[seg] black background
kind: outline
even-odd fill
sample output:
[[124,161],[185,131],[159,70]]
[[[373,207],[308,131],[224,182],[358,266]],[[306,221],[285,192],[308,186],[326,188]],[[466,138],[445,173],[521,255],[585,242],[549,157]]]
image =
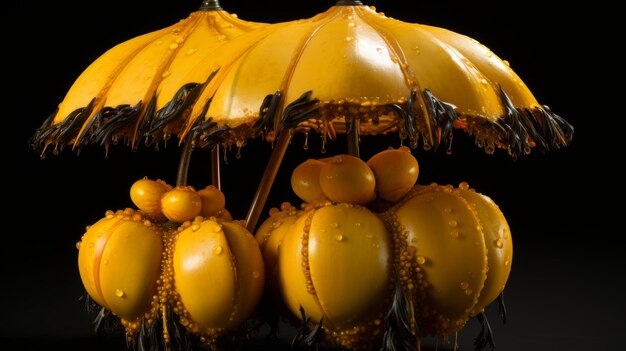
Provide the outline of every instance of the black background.
[[[451,157],[442,152],[413,151],[421,164],[419,183],[458,183],[463,180],[494,199],[505,213],[512,229],[515,249],[513,268],[506,293],[510,317],[503,327],[493,308],[488,309],[499,350],[620,350],[625,308],[621,290],[623,276],[619,238],[623,233],[622,195],[623,177],[618,169],[624,158],[620,152],[619,100],[609,95],[612,89],[604,82],[618,79],[608,72],[617,64],[610,47],[601,42],[605,32],[601,25],[611,10],[597,7],[543,8],[543,2],[533,0],[515,5],[489,1],[456,3],[368,1],[388,15],[408,22],[417,22],[444,27],[476,38],[510,63],[541,102],[576,126],[574,141],[568,149],[546,154],[535,153],[514,162],[502,150],[491,157],[476,149],[468,139],[457,133]],[[173,145],[159,152],[143,149],[135,153],[121,146],[112,148],[107,159],[102,148],[89,147],[79,156],[69,150],[43,158],[28,148],[27,140],[61,100],[77,76],[104,51],[124,40],[175,23],[197,8],[197,1],[112,0],[104,2],[79,2],[61,1],[41,3],[10,1],[3,4],[1,81],[4,89],[0,119],[4,181],[4,228],[0,245],[0,336],[7,345],[20,345],[21,349],[37,349],[57,344],[68,349],[123,349],[120,339],[94,338],[89,319],[76,299],[83,293],[77,269],[75,245],[87,225],[99,219],[106,210],[131,206],[127,191],[134,180],[144,176],[174,181],[180,149]],[[271,148],[265,142],[251,141],[238,160],[230,151],[223,173],[227,205],[236,218],[243,218]],[[224,1],[222,7],[243,19],[270,22],[309,17],[328,8],[334,1]],[[302,150],[302,138],[294,139],[269,202],[274,207],[284,199],[294,201],[288,183],[291,168],[308,157],[320,157],[318,141],[312,139],[309,151]],[[209,182],[208,151],[197,151],[193,155],[190,184],[203,188]],[[393,138],[363,138],[364,158],[399,141]],[[469,350],[478,324],[473,320],[461,334],[461,349]],[[341,141],[329,147],[329,153],[345,152]]]

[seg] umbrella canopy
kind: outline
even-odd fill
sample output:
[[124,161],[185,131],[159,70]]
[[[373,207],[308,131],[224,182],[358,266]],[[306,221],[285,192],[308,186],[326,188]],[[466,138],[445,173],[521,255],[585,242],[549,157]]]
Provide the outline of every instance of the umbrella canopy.
[[135,147],[141,139],[149,143],[157,142],[178,131],[183,113],[195,100],[210,75],[192,70],[196,64],[214,55],[224,43],[246,32],[264,26],[264,24],[243,21],[221,9],[217,0],[205,0],[199,10],[174,25],[133,38],[114,47],[95,60],[77,79],[58,108],[37,131],[32,140],[32,146],[43,153],[50,144],[57,151],[67,144],[79,149],[87,144],[96,143],[106,146],[123,141]]
[[202,92],[188,119],[185,134],[200,120],[211,119],[219,125],[229,127],[229,133],[222,136],[221,142],[242,141],[262,131],[272,139],[281,129],[316,130],[324,137],[348,131],[353,122],[359,123],[358,133],[368,135],[398,132],[415,146],[420,138],[425,149],[436,147],[440,144],[450,144],[453,128],[462,129],[476,137],[477,144],[491,154],[497,147],[507,149],[512,156],[530,152],[531,147],[547,150],[559,148],[569,143],[573,130],[569,124],[537,101],[527,87],[509,66],[486,47],[471,38],[442,28],[402,22],[388,17],[356,1],[339,1],[338,5],[310,19],[272,25],[236,38],[219,55],[199,64],[193,71],[195,75],[205,76],[220,70]]

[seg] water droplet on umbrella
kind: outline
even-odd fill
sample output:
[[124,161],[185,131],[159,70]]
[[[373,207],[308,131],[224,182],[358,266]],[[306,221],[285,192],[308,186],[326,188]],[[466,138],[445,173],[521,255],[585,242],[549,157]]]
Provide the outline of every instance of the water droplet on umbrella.
[[195,48],[191,48],[193,49],[189,49],[186,53],[187,56],[189,56],[194,54],[199,50]]
[[76,244],[76,249],[80,250],[82,243],[82,241],[78,241]]
[[342,234],[339,234],[335,235],[335,240],[340,241],[340,242],[343,241],[344,238]]
[[173,50],[177,49],[179,45],[176,43],[171,43],[169,46],[169,48]]
[[493,56],[492,52],[491,51],[487,51],[486,54],[487,57],[490,58]]
[[161,78],[165,78],[171,75],[171,71],[167,70],[168,71],[164,71],[161,76],[163,77]]
[[503,60],[503,63],[508,67],[510,67],[510,62],[507,60]]

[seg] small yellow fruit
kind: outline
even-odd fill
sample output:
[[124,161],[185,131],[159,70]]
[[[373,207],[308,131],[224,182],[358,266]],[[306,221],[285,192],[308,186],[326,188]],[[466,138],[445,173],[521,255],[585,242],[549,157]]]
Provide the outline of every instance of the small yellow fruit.
[[299,198],[306,202],[321,201],[327,200],[321,188],[319,178],[320,180],[320,171],[326,164],[325,162],[313,159],[310,159],[297,166],[294,170],[291,177],[291,185],[294,192]]
[[185,186],[179,186],[166,193],[161,200],[162,213],[171,221],[181,223],[188,220],[191,220],[199,215],[202,208],[202,203],[201,198],[193,188]]
[[400,147],[402,148],[385,150],[374,155],[367,162],[374,174],[376,179],[376,191],[378,196],[386,201],[394,202],[400,200],[413,186],[417,180],[419,171],[418,163],[414,156],[410,153],[410,149],[406,147]]
[[319,181],[322,191],[326,197],[332,201],[339,203],[347,203],[361,205],[365,205],[371,202],[375,199],[375,192],[376,182],[374,174],[370,167],[362,160],[356,157],[349,155],[338,155],[330,159],[326,162],[320,171]]
[[130,193],[131,199],[138,209],[150,216],[157,217],[161,217],[163,214],[161,208],[161,199],[163,195],[172,188],[164,182],[159,180],[140,179],[131,186]]
[[224,193],[214,186],[210,185],[205,188],[197,192],[201,199],[202,204],[202,208],[200,214],[205,217],[217,216],[218,212],[225,208],[225,197]]

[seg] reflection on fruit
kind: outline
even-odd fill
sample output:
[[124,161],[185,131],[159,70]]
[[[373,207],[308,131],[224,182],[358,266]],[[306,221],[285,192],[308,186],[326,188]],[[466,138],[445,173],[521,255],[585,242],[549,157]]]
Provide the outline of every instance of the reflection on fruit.
[[382,151],[374,155],[367,161],[367,165],[371,168],[375,176],[376,182],[376,192],[378,196],[385,201],[394,202],[400,200],[415,184],[418,178],[419,168],[418,163],[408,147],[402,147],[398,149],[390,149]]
[[319,183],[322,191],[327,198],[336,203],[347,203],[359,205],[367,205],[375,199],[375,192],[376,182],[374,174],[368,165],[362,160],[356,157],[349,155],[339,155],[329,159],[320,171]]

